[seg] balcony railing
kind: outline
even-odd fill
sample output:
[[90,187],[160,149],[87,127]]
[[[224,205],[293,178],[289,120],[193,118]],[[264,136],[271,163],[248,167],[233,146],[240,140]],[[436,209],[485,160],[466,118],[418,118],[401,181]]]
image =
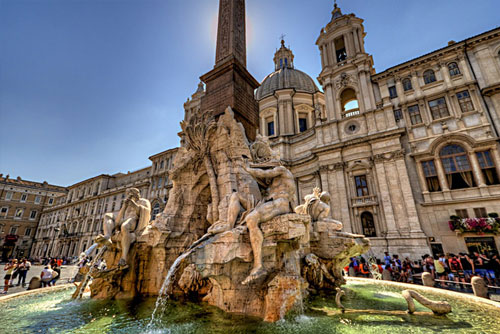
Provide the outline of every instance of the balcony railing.
[[367,206],[372,205],[376,205],[377,203],[377,196],[375,195],[369,195],[367,196],[353,197],[352,200],[352,206],[354,207]]

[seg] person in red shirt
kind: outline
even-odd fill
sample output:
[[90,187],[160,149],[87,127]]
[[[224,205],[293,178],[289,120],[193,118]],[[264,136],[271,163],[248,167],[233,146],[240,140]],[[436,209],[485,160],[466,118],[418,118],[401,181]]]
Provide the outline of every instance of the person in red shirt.
[[60,257],[57,261],[57,266],[60,267],[61,267],[61,266],[63,262],[63,261]]

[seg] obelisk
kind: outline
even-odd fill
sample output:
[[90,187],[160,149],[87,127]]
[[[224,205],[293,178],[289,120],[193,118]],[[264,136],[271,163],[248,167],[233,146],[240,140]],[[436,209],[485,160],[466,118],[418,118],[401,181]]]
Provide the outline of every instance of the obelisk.
[[201,111],[210,113],[217,118],[229,106],[233,109],[236,119],[243,124],[248,138],[254,141],[259,122],[258,105],[254,97],[254,90],[260,85],[246,69],[245,0],[220,0],[219,6],[216,57],[214,69],[199,78],[206,84],[206,93],[201,102]]

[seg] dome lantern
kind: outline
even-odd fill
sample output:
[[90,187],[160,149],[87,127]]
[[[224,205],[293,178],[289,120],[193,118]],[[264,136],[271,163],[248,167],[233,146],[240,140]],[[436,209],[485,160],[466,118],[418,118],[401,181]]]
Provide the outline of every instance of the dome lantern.
[[275,53],[274,57],[275,69],[276,71],[283,68],[294,68],[293,62],[294,56],[291,50],[285,46],[285,42],[283,38],[281,41],[281,46]]

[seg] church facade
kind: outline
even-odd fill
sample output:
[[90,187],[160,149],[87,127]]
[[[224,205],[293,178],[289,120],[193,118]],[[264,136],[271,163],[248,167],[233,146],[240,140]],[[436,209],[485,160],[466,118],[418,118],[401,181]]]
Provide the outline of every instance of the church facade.
[[[498,141],[500,125],[500,29],[495,29],[459,42],[451,42],[446,47],[390,68],[380,73],[375,73],[372,58],[365,49],[363,20],[352,14],[344,15],[336,5],[331,20],[322,30],[316,42],[320,52],[322,70],[318,77],[322,90],[317,89],[311,77],[295,69],[293,53],[283,43],[274,56],[275,71],[265,78],[256,92],[259,108],[261,134],[268,136],[286,164],[296,177],[299,201],[316,186],[331,192],[332,217],[343,222],[347,232],[365,234],[371,238],[373,252],[379,256],[385,251],[411,257],[428,253],[471,251],[499,251],[500,239],[494,232],[499,221],[489,217],[500,211],[500,159]],[[467,224],[467,220],[487,222],[492,228],[470,230],[463,228],[452,230],[449,223],[451,217],[460,224]]]

